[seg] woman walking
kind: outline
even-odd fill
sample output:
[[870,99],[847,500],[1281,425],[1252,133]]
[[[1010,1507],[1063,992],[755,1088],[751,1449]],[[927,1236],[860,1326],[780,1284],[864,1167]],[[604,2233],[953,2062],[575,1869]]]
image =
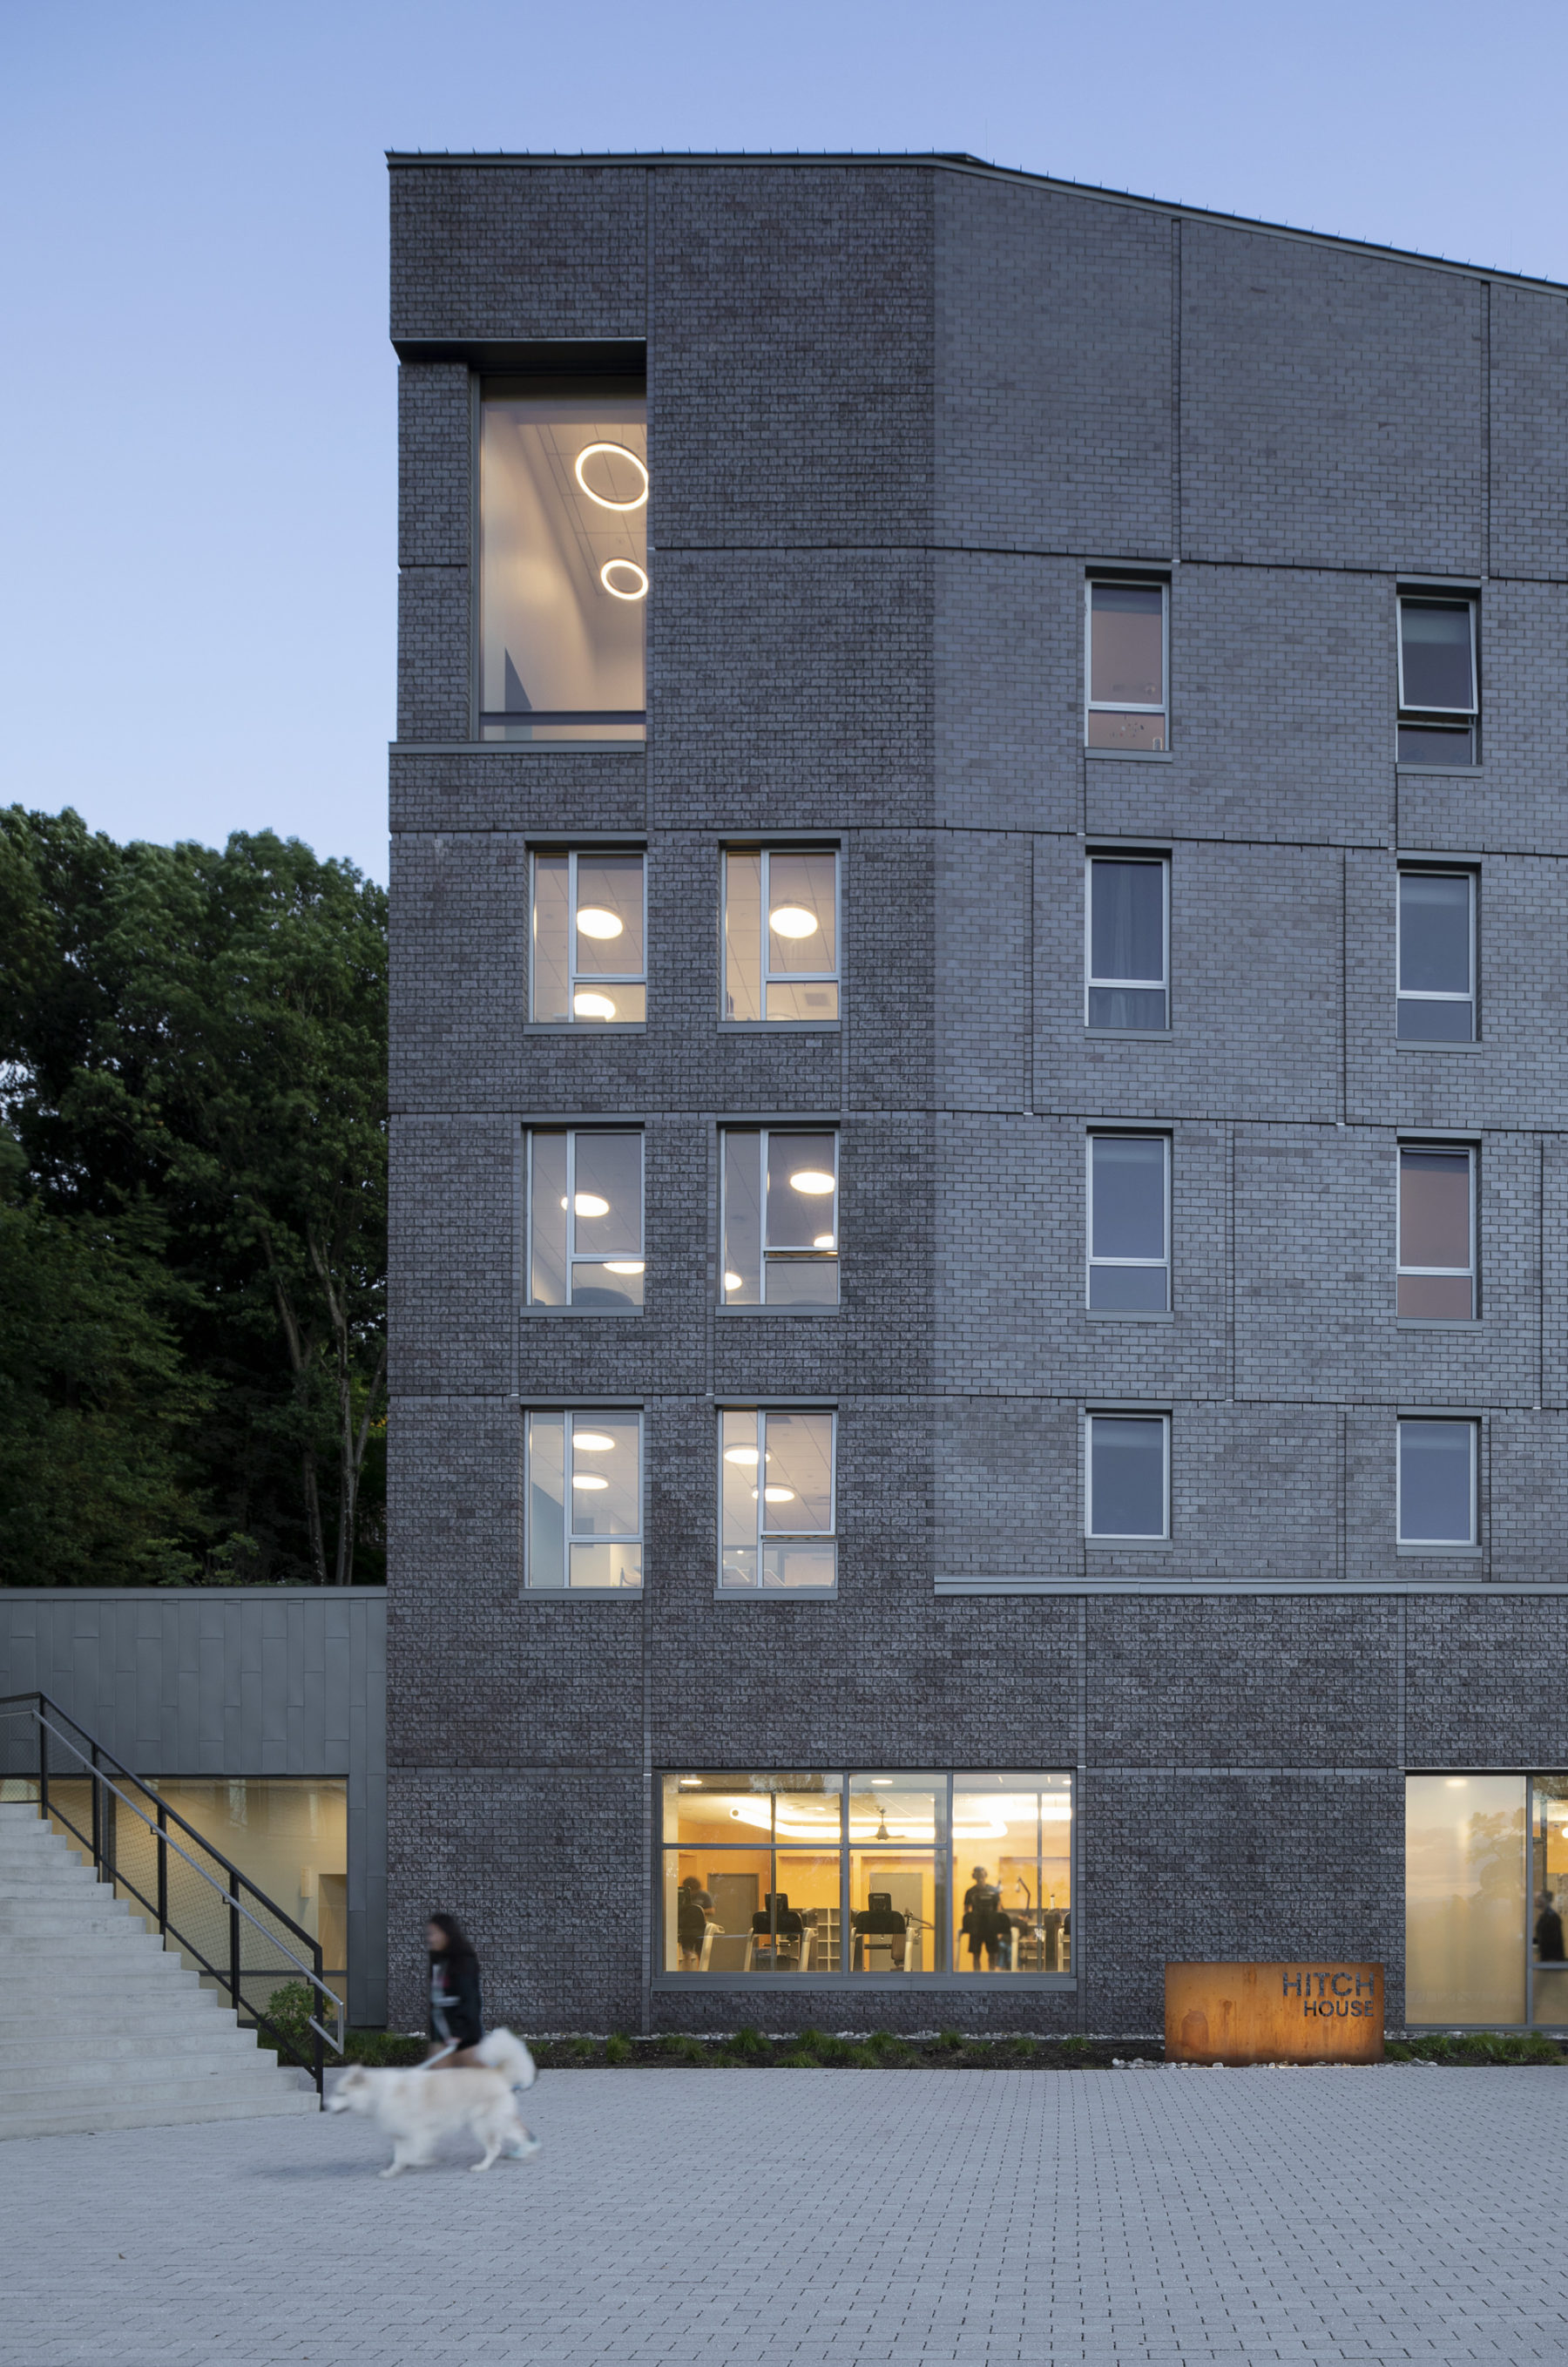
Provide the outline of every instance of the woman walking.
[[429,2060],[439,2057],[443,2067],[481,2067],[474,2052],[483,2034],[479,1967],[475,1952],[457,1919],[446,1913],[434,1913],[428,1919],[427,1931],[430,1969],[429,2028],[432,2041]]

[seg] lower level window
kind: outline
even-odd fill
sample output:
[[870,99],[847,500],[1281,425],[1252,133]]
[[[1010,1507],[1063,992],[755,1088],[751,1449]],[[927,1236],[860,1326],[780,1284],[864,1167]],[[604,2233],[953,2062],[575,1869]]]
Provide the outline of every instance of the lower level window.
[[832,1589],[837,1578],[834,1501],[835,1417],[830,1411],[779,1411],[728,1410],[720,1422],[720,1537],[719,1584],[722,1591],[746,1592]]
[[525,1489],[526,1499],[525,1580],[530,1590],[637,1588],[642,1582],[640,1416],[633,1411],[529,1411],[525,1434]]
[[661,1911],[663,1971],[738,1979],[757,1976],[1066,1974],[1071,1971],[1072,1779],[1066,1773],[831,1772],[668,1774],[663,1780]]
[[1411,1773],[1405,1781],[1406,2022],[1416,2025],[1497,2027],[1526,2024],[1568,2031],[1568,1773],[1456,1772]]
[[1169,1417],[1163,1413],[1142,1415],[1091,1413],[1088,1418],[1087,1459],[1087,1532],[1089,1536],[1115,1540],[1163,1540],[1168,1534],[1168,1474]]
[[1451,1419],[1407,1419],[1398,1422],[1398,1542],[1403,1546],[1472,1546],[1476,1541],[1476,1425],[1473,1421]]

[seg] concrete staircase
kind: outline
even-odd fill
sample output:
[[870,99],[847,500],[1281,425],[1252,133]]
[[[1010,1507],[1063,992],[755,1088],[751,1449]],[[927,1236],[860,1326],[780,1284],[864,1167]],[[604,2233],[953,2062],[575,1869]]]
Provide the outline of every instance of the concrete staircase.
[[0,2138],[313,2112],[319,2105],[313,2082],[303,2069],[283,2066],[180,1962],[30,1806],[0,1805]]

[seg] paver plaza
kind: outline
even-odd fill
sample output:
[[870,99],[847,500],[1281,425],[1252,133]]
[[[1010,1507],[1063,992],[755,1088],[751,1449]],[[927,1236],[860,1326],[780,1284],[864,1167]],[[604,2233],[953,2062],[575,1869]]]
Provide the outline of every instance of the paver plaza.
[[537,2162],[468,2178],[465,2146],[428,2171],[381,2182],[388,2146],[369,2124],[344,2116],[20,2141],[0,2148],[7,2288],[0,2357],[36,2367],[209,2367],[209,2363],[581,2361],[1561,2361],[1568,2353],[1568,2270],[1556,2220],[1567,2088],[1561,2072],[1390,2067],[1363,2072],[547,2072],[529,2104],[547,2147]]

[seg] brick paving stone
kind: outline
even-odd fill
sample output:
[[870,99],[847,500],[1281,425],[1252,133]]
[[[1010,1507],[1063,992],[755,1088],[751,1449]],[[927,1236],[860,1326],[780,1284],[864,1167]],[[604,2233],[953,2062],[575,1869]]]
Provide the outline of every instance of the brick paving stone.
[[1556,2189],[1568,2078],[1552,2068],[1443,2071],[1393,2066],[1361,2072],[1129,2073],[583,2072],[546,2077],[529,2107],[547,2148],[537,2160],[468,2180],[460,2145],[427,2171],[383,2184],[384,2141],[355,2119],[272,2121],[25,2140],[0,2146],[6,2270],[0,2361],[30,2367],[342,2367],[610,2360],[720,2367],[765,2353],[779,2367],[1212,2367],[1236,2360],[1250,2367],[1522,2367],[1568,2357],[1568,2269],[1544,2206]]

